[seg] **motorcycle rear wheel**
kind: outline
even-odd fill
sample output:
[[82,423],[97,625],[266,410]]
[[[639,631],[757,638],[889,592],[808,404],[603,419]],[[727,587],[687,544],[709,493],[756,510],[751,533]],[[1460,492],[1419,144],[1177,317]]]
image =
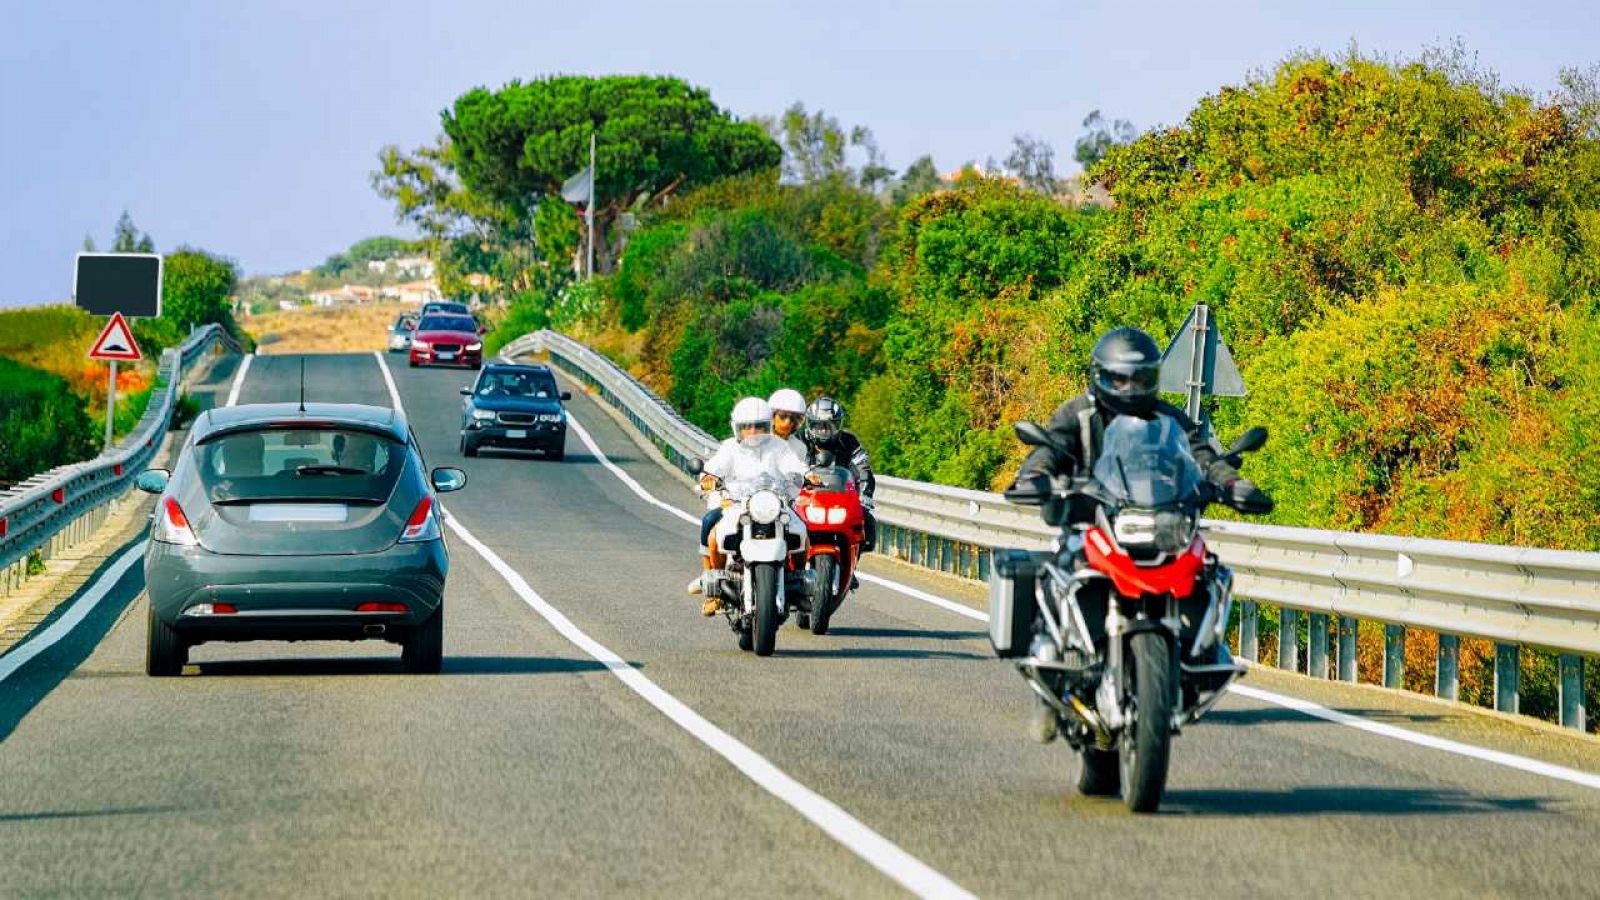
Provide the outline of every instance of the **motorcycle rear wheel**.
[[1132,729],[1124,733],[1120,746],[1124,803],[1134,812],[1154,812],[1160,805],[1168,772],[1172,733],[1171,726],[1175,693],[1175,668],[1173,664],[1173,642],[1167,635],[1157,632],[1139,632],[1129,639],[1134,663],[1135,719]]
[[829,627],[836,587],[838,561],[830,555],[819,555],[812,562],[821,596],[813,613],[810,626],[813,634],[820,636],[826,634]]
[[753,629],[753,650],[757,656],[770,656],[774,651],[780,616],[777,605],[782,575],[777,564],[762,563],[751,566],[749,572],[753,580],[751,586],[755,609]]

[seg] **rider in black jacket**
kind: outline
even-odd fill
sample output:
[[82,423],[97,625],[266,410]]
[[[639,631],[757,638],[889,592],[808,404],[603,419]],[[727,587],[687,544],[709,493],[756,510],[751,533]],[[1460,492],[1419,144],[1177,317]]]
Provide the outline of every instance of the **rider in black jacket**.
[[1090,389],[1057,408],[1047,427],[1062,446],[1064,453],[1046,446],[1036,447],[1024,461],[1015,480],[1020,483],[1040,474],[1079,477],[1090,475],[1106,427],[1117,414],[1149,419],[1162,414],[1177,420],[1188,436],[1191,451],[1206,479],[1222,491],[1224,497],[1240,503],[1266,499],[1259,489],[1223,459],[1201,430],[1182,410],[1157,398],[1161,353],[1151,336],[1136,328],[1118,328],[1102,336],[1092,351]]
[[865,509],[866,536],[862,551],[870,551],[875,547],[877,530],[872,498],[876,484],[868,453],[855,435],[843,429],[844,407],[830,397],[822,396],[815,400],[807,407],[803,438],[808,450],[807,465],[817,465],[822,452],[827,452],[836,463],[850,469],[858,485]]

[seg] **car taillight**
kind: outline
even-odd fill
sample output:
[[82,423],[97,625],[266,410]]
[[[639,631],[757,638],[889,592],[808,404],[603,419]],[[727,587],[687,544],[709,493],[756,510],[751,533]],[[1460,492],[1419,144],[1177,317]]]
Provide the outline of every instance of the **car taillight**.
[[160,503],[160,508],[152,530],[152,539],[160,542],[183,546],[195,546],[199,543],[182,509],[174,498],[164,497]]
[[434,540],[440,538],[440,531],[434,509],[434,499],[430,496],[424,496],[418,503],[408,519],[399,542],[412,542]]
[[371,613],[404,613],[409,611],[404,603],[384,602],[363,602],[356,607],[356,612]]

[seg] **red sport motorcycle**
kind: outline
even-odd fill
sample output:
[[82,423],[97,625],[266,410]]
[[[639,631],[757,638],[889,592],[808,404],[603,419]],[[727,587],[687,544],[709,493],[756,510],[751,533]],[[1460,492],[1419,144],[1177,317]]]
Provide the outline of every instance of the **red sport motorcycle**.
[[797,625],[803,629],[808,628],[816,635],[826,635],[832,617],[849,593],[865,537],[865,511],[854,479],[849,468],[825,462],[811,469],[794,507],[807,527],[809,543],[806,560],[807,606],[797,617]]
[[[1039,506],[1048,525],[1065,527],[1051,551],[999,550],[991,566],[990,639],[999,657],[1011,659],[1053,717],[1044,740],[1059,734],[1081,755],[1078,791],[1092,795],[1117,795],[1136,813],[1158,808],[1166,784],[1172,735],[1206,713],[1245,669],[1227,653],[1225,636],[1232,602],[1232,571],[1209,552],[1199,529],[1199,516],[1211,502],[1224,502],[1249,514],[1271,511],[1265,495],[1252,502],[1233,500],[1203,478],[1179,423],[1165,416],[1149,420],[1119,415],[1106,427],[1091,477],[1079,479],[1043,476],[1023,480],[1005,493],[1010,502]],[[1266,430],[1255,427],[1240,438],[1223,457],[1235,466],[1266,442]],[[1015,428],[1022,443],[1065,451],[1054,435],[1032,422],[1021,422]]]

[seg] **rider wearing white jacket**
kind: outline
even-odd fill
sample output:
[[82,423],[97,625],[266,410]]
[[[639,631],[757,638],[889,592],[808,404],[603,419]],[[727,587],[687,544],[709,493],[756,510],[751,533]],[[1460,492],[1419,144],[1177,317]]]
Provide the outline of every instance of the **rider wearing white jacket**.
[[[766,474],[772,475],[788,487],[786,499],[792,501],[806,469],[804,461],[796,457],[786,444],[771,434],[772,411],[766,402],[756,397],[747,397],[737,403],[730,418],[735,437],[724,441],[713,456],[703,464],[700,487],[708,492],[714,488],[716,479],[731,482],[752,480]],[[688,585],[689,592],[706,594],[702,612],[708,616],[715,615],[720,605],[711,583],[721,577],[725,558],[712,535],[722,517],[723,509],[713,498],[713,505],[702,519],[701,542],[707,547],[703,575]]]

